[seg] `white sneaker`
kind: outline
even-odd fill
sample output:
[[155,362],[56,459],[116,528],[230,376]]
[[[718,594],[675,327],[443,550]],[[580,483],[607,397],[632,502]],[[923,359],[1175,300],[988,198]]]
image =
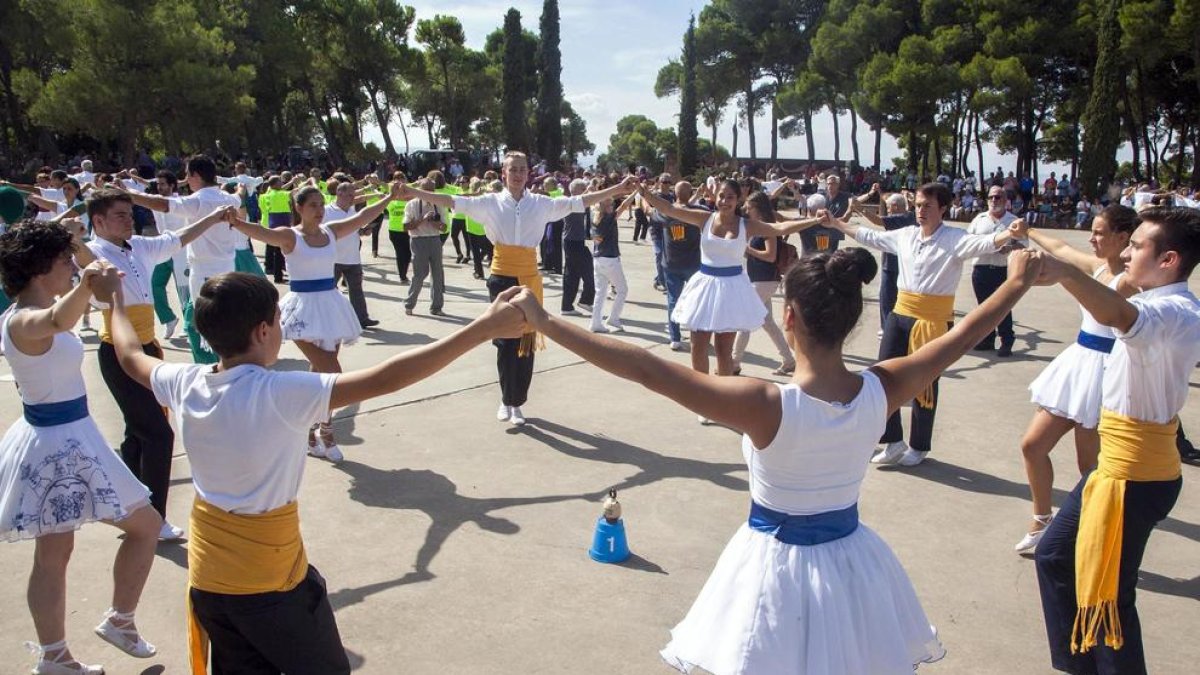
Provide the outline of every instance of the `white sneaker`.
[[591,332],[602,334],[606,334],[610,332],[608,328],[606,328],[602,325],[593,325],[589,328]]
[[679,352],[683,352],[687,351],[687,349],[683,342],[679,341],[672,341],[670,344],[671,351]]
[[870,459],[871,464],[889,465],[896,465],[909,449],[904,441],[897,441],[890,443]]
[[496,417],[498,421],[509,421],[511,417],[511,410],[509,406],[502,404],[497,408]]
[[175,526],[164,520],[160,533],[158,538],[160,542],[169,542],[181,540],[184,536],[184,529]]
[[173,337],[177,328],[179,322],[178,317],[164,324],[164,330],[163,339],[168,340]]
[[576,309],[569,310],[565,310],[560,313],[563,316],[583,316],[582,312],[581,312]]
[[1048,514],[1044,515],[1035,515],[1034,519],[1043,525],[1043,529],[1033,532],[1027,532],[1023,537],[1019,543],[1014,546],[1014,551],[1020,555],[1033,555],[1038,545],[1045,534],[1049,525],[1053,519],[1053,515]]
[[511,412],[509,419],[510,423],[515,426],[522,426],[527,422],[519,406],[513,406],[510,408]]
[[585,303],[576,303],[576,307],[585,310],[590,313],[593,311],[593,305]]
[[883,335],[883,330],[881,329],[877,331],[876,335],[877,339],[882,339]]
[[903,454],[898,463],[899,465],[907,467],[914,467],[922,463],[928,454],[928,451],[919,451],[909,448]]
[[625,331],[623,324],[619,321],[614,321],[610,320],[606,322],[612,331],[620,333]]
[[702,425],[707,425],[711,424],[711,420],[701,415],[697,415],[698,422]]

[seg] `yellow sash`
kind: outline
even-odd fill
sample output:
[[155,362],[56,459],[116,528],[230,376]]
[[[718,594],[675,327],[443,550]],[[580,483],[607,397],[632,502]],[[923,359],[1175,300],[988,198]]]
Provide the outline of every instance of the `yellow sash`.
[[[495,244],[491,268],[492,273],[499,276],[515,277],[520,285],[528,287],[541,304],[543,300],[543,291],[542,278],[537,268],[535,248],[525,247],[502,244]],[[544,343],[539,334],[535,332],[523,335],[518,351],[519,357],[544,348]]]
[[1098,429],[1101,443],[1098,467],[1090,476],[1084,488],[1075,549],[1075,579],[1077,599],[1077,612],[1071,638],[1071,653],[1085,652],[1096,645],[1098,629],[1103,625],[1106,645],[1114,649],[1122,648],[1123,640],[1117,609],[1118,581],[1123,533],[1124,497],[1126,481],[1168,481],[1181,477],[1181,465],[1175,442],[1178,418],[1164,425],[1134,419],[1102,408]]
[[[948,324],[953,320],[954,296],[929,295],[900,290],[893,312],[917,320],[910,332],[908,349],[910,354],[915,352],[921,347],[948,332]],[[917,403],[925,408],[931,408],[933,404],[933,390],[932,384],[916,398]]]
[[[126,305],[126,313],[136,332],[140,342],[144,344],[155,343],[155,319],[153,305],[145,304]],[[103,323],[100,333],[101,341],[112,344],[111,329],[112,314],[111,309],[102,309]]]
[[190,521],[190,539],[188,547],[189,584],[188,603],[188,637],[190,662],[193,675],[206,675],[208,659],[208,638],[191,608],[190,589],[232,595],[246,595],[270,592],[286,592],[296,587],[307,575],[308,563],[299,528],[298,502],[294,502],[262,514],[246,515],[229,513],[197,497],[193,504]]

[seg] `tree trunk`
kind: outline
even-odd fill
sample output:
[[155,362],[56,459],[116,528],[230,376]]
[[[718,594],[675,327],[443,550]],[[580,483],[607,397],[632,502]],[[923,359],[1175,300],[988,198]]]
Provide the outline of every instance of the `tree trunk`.
[[933,144],[933,167],[936,175],[939,176],[943,173],[943,165],[940,141],[941,134],[936,131],[934,132],[932,146]]
[[1198,129],[1193,138],[1193,166],[1191,178],[1191,184],[1194,189],[1200,189],[1200,129]]
[[757,100],[753,90],[753,78],[747,81],[746,88],[744,93],[746,106],[745,116],[747,124],[749,151],[751,160],[757,159],[756,150],[756,140],[754,124]]
[[837,107],[831,102],[828,106],[833,122],[834,148],[834,158],[835,162],[838,166],[839,172],[841,162],[840,155],[841,141]]
[[711,131],[711,155],[712,167],[715,169],[718,160],[717,145],[717,126],[715,123],[710,127]]
[[317,100],[311,84],[306,82],[302,87],[314,116],[325,137],[330,158],[337,164],[344,164],[340,143],[333,133],[330,124]]
[[377,99],[377,91],[369,90],[368,93],[373,110],[385,144],[385,151],[388,156],[395,156],[395,148],[388,128],[390,116],[389,112],[384,107],[380,105]]
[[1078,180],[1078,174],[1080,158],[1080,144],[1078,140],[1081,132],[1079,121],[1077,119],[1073,125],[1073,136],[1076,140],[1072,154],[1071,176]]
[[882,130],[882,124],[877,124],[874,128],[875,139],[874,142],[874,147],[873,166],[876,171],[881,171],[881,152]]
[[1175,158],[1174,179],[1180,186],[1183,182],[1183,171],[1184,157],[1188,139],[1191,131],[1191,127],[1185,124],[1180,135],[1178,146],[1179,150]]
[[860,167],[860,153],[857,138],[858,121],[857,116],[852,104],[848,104],[848,110],[850,114],[851,122],[851,132],[850,137],[852,148],[854,167]]
[[1140,147],[1138,127],[1134,112],[1126,78],[1121,78],[1121,85],[1124,102],[1124,120],[1132,151],[1132,171],[1134,179],[1138,180],[1142,178],[1140,159]]
[[737,166],[738,150],[738,121],[736,113],[732,123],[732,143],[731,156],[734,161],[735,167]]
[[985,174],[983,152],[980,131],[981,115],[975,114],[973,133],[977,157],[978,171],[976,178],[979,183],[978,187],[981,195],[986,195],[986,189],[983,185],[983,181]]
[[778,160],[778,128],[779,124],[778,117],[778,108],[773,98],[771,104],[771,160]]
[[919,169],[918,160],[917,139],[915,130],[910,130],[908,136],[908,168],[915,173]]
[[815,143],[812,132],[812,115],[810,110],[804,110],[803,117],[805,126],[808,161],[811,164],[815,162]]
[[434,122],[432,117],[427,114],[424,117],[424,122],[426,127],[430,149],[437,149],[438,145],[436,141],[434,130]]

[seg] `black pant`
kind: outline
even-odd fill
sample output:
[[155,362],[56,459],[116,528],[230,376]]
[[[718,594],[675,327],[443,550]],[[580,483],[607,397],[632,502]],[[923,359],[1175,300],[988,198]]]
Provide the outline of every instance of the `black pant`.
[[[534,369],[534,354],[532,350],[524,356],[517,355],[522,338],[494,339],[493,343],[497,348],[497,366],[502,395],[502,404],[510,406],[519,406],[524,404],[527,400]],[[492,274],[488,279],[487,284],[490,299],[494,301],[498,294],[508,288],[518,285],[517,278]]]
[[[101,342],[97,352],[100,371],[124,418],[125,434],[119,449],[122,459],[134,476],[151,491],[151,504],[165,520],[170,477],[174,435],[166,415],[152,392],[127,375],[120,365],[113,344]],[[156,343],[143,344],[144,353],[162,360],[163,353]]]
[[1167,516],[1172,509],[1181,490],[1182,477],[1171,481],[1145,482],[1126,481],[1124,497],[1124,517],[1118,582],[1117,611],[1124,640],[1123,648],[1114,650],[1104,644],[1103,628],[1097,638],[1098,644],[1086,653],[1071,654],[1070,644],[1077,607],[1075,565],[1075,553],[1083,491],[1090,473],[1080,481],[1062,505],[1036,550],[1036,567],[1053,668],[1077,675],[1137,675],[1146,673],[1139,618],[1135,604],[1138,573],[1148,539],[1156,524]]
[[189,590],[193,610],[210,639],[212,675],[319,675],[350,674],[350,667],[327,594],[325,581],[311,564],[305,579],[292,591],[242,595],[219,594],[193,589]]
[[474,265],[474,272],[476,277],[480,278],[484,277],[483,265],[485,256],[490,264],[493,253],[493,246],[486,236],[467,233],[467,237],[471,247],[471,255]]
[[349,299],[360,324],[369,319],[363,288],[363,268],[361,264],[356,265],[344,264],[334,264],[334,271],[335,284],[339,283],[344,276],[347,284]]
[[650,226],[648,219],[644,210],[640,208],[634,208],[635,224],[635,228],[631,241],[645,240],[647,234]]
[[[286,269],[286,262],[284,256],[279,248],[271,245],[267,245],[264,257],[264,271],[274,276],[277,282],[282,280],[282,276]],[[269,229],[278,229],[278,227],[273,227]]]
[[[916,321],[914,318],[891,312],[884,321],[884,330],[879,349],[879,361],[908,355],[910,333]],[[916,451],[930,452],[933,426],[937,406],[938,390],[938,379],[932,382],[932,405],[927,409],[916,400],[912,401],[909,446]],[[903,429],[899,408],[889,417],[885,431],[879,442],[888,443],[903,440]]]
[[394,249],[398,273],[401,279],[407,281],[409,268],[411,261],[411,251],[409,243],[409,234],[405,231],[401,231],[389,230],[389,237]]
[[563,259],[562,240],[564,224],[561,220],[548,223],[540,246],[540,250],[542,259],[541,266],[545,271],[562,274],[563,268]]
[[[465,253],[465,257],[469,258],[471,253],[469,245],[468,235],[466,231],[466,221],[462,218],[453,218],[451,225],[450,236],[456,252],[456,256],[463,258]],[[460,235],[462,242],[460,246]]]
[[371,247],[372,255],[377,257],[379,252],[379,236],[384,218],[381,216],[371,223]]
[[563,311],[569,311],[574,309],[574,303],[582,280],[582,291],[579,295],[578,300],[580,304],[591,306],[594,302],[595,291],[592,253],[588,249],[587,242],[567,240],[562,242],[565,255],[565,272],[563,276],[563,290],[561,307]]
[[893,311],[898,295],[897,287],[899,272],[896,256],[884,253],[883,256],[886,264],[887,258],[891,258],[891,266],[885,264],[882,268],[879,296],[880,327],[883,328],[887,315]]
[[[1007,266],[975,265],[972,274],[972,284],[977,301],[980,305],[995,292],[1007,279]],[[988,334],[981,342],[992,344],[998,332],[1002,344],[1011,347],[1015,339],[1012,314],[1010,311],[1003,318],[996,329]]]

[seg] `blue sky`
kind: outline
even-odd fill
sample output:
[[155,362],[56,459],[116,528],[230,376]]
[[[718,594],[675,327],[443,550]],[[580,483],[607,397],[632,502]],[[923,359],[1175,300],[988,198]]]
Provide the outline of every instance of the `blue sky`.
[[[602,153],[620,118],[628,114],[644,114],[661,126],[675,126],[678,109],[677,98],[657,99],[652,92],[657,72],[670,58],[679,56],[690,12],[698,15],[706,0],[560,0],[561,32],[564,95],[587,123],[589,137]],[[468,46],[481,50],[486,36],[502,24],[504,15],[511,6],[521,11],[523,28],[537,33],[542,0],[471,1],[445,0],[438,2],[403,0],[415,8],[418,20],[439,14],[455,16],[463,23]],[[824,110],[814,120],[814,140],[818,158],[833,158],[833,128],[830,114]],[[755,123],[758,157],[770,157],[770,116],[761,114]],[[805,138],[780,139],[779,157],[795,159],[807,157]],[[1015,155],[1000,155],[993,147],[985,147],[985,168],[989,172],[998,166],[1010,171],[1015,165]],[[874,140],[872,132],[860,122],[858,138],[862,161],[871,162]],[[885,167],[900,151],[894,139],[884,134],[881,154]],[[840,120],[843,161],[851,158],[848,115]],[[718,143],[730,147],[732,107],[718,130]],[[427,145],[423,128],[410,128],[408,136],[414,150]],[[749,156],[746,129],[739,131],[739,155]],[[367,138],[383,145],[377,129],[369,130]],[[700,136],[709,138],[709,128],[701,126]],[[1064,167],[1044,167],[1043,176],[1051,170],[1061,171]],[[392,139],[402,145],[400,134],[395,132]]]

